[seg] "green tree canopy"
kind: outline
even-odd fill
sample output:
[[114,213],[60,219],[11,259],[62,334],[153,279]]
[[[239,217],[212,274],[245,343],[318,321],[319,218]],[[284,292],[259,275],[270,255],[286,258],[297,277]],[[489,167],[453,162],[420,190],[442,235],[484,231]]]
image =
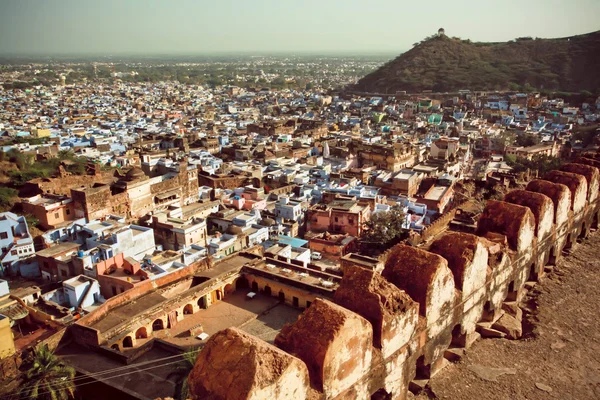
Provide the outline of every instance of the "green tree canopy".
[[33,349],[33,358],[25,375],[26,379],[19,389],[19,395],[21,399],[34,400],[66,400],[74,398],[75,387],[73,380],[76,371],[71,367],[64,365],[46,345]]
[[405,235],[408,231],[403,226],[405,222],[405,214],[401,207],[397,206],[393,206],[388,212],[379,212],[372,215],[370,220],[366,223],[364,232],[361,238],[362,240],[367,242],[388,243]]
[[183,354],[184,359],[182,364],[178,364],[177,368],[172,372],[168,375],[168,379],[172,378],[172,377],[176,378],[176,384],[174,396],[175,400],[185,400],[189,398],[189,394],[188,378],[195,364],[198,355],[198,351],[190,351]]

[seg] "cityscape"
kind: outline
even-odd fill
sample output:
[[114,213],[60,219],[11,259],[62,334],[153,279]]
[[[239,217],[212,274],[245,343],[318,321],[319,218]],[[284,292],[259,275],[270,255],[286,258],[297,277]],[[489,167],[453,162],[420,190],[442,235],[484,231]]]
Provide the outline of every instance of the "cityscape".
[[[113,42],[82,29],[85,52],[72,27],[55,27],[45,39],[33,32],[0,40],[0,367],[1,399],[301,399],[591,399],[600,397],[598,319],[600,179],[600,25],[586,18],[572,33],[541,38],[548,28],[523,27],[523,36],[490,38],[450,25],[425,30],[418,41],[409,33],[393,47],[372,36],[372,52],[350,50],[352,40],[359,49],[378,25],[338,28],[346,43],[331,51],[337,32],[322,28],[324,39],[308,52],[306,43],[285,31],[241,52],[246,39],[230,42],[223,30],[213,35],[214,47],[197,47],[172,32],[173,52],[162,40]],[[28,13],[36,19],[45,6],[0,0],[0,22]],[[92,22],[104,21],[95,11],[114,12],[124,6],[112,3],[89,5]],[[582,0],[569,11],[592,16],[599,5]],[[291,30],[306,13],[285,8]],[[193,4],[196,13],[224,5]],[[153,18],[166,3],[140,12]],[[562,18],[560,6],[548,6],[553,17]],[[265,21],[266,26],[282,30],[286,23]],[[69,12],[66,3],[53,12]],[[149,28],[138,21],[141,36]],[[182,29],[169,19],[169,30]],[[264,27],[248,33],[254,39]]]

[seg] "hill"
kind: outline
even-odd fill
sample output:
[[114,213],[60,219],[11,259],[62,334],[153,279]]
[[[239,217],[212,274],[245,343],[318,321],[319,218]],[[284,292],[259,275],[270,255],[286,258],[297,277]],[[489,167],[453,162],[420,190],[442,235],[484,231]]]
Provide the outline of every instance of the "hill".
[[444,35],[428,38],[363,78],[349,90],[374,93],[394,93],[398,91],[419,92],[423,90],[444,91],[454,91],[462,89],[481,90],[519,90],[524,87],[560,91],[578,92],[584,90],[594,92],[600,88],[600,31],[592,33],[559,39],[542,39],[520,38],[513,41],[494,43],[475,43],[457,38],[451,38]]

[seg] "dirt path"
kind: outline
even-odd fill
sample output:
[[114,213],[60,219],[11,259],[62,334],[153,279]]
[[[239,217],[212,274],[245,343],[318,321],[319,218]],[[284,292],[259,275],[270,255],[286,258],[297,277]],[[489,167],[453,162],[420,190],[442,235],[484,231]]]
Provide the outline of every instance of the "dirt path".
[[526,399],[530,400],[565,399],[589,400],[600,399],[600,232],[596,232],[585,242],[576,246],[569,258],[563,258],[553,272],[535,287],[527,304],[535,311],[527,317],[533,324],[524,340],[512,341],[501,339],[481,339],[469,350],[463,360],[444,369],[430,381],[431,394],[416,396],[419,400],[435,398],[440,399],[499,400]]

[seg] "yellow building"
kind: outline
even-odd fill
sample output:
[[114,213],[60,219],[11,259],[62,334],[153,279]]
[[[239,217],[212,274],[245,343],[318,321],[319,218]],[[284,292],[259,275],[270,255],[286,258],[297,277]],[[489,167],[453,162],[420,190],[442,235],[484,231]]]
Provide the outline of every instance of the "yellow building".
[[34,128],[31,131],[32,136],[33,136],[37,138],[42,138],[49,137],[51,132],[50,129],[46,129]]
[[10,324],[10,319],[6,316],[0,314],[0,359],[11,356],[15,353],[15,349],[13,336]]

